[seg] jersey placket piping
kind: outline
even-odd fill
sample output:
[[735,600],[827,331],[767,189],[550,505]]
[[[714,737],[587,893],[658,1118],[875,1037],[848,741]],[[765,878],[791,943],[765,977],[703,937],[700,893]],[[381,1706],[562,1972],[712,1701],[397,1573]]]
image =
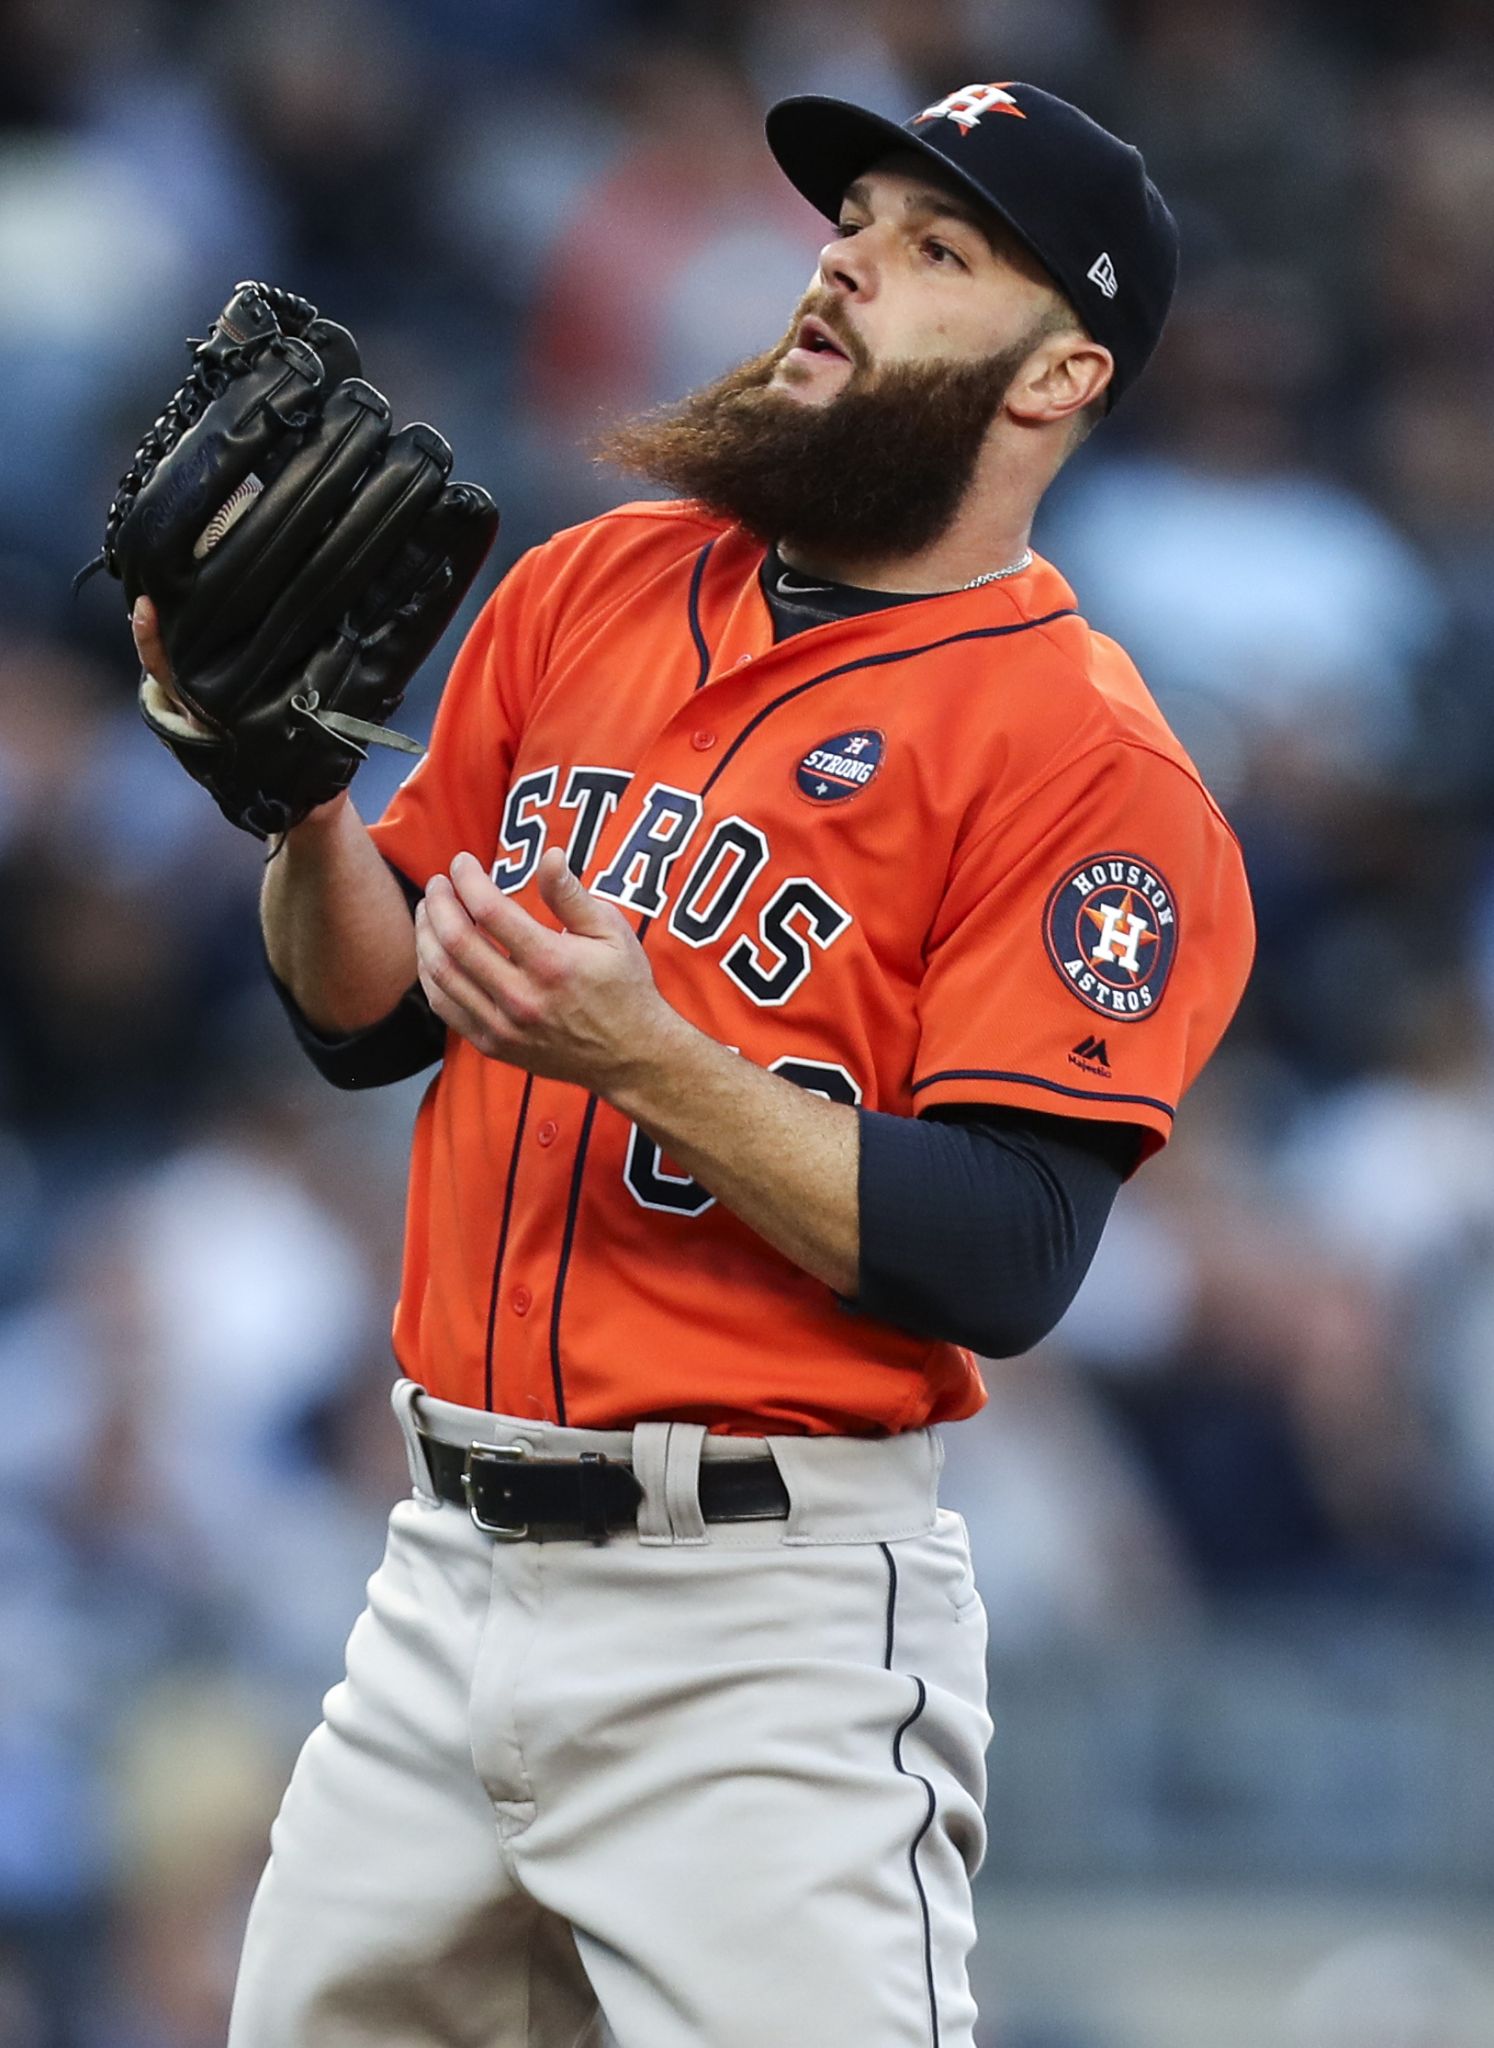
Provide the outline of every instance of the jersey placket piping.
[[695,691],[699,691],[708,679],[711,662],[711,650],[705,637],[700,616],[700,596],[703,579],[717,541],[713,538],[701,549],[693,568],[687,599],[687,617],[699,664]]
[[494,1350],[502,1271],[511,1226],[521,1148],[533,1090],[534,1076],[528,1075],[522,1092],[512,1144],[498,1238],[494,1259],[484,1353],[484,1375],[485,1407],[491,1411],[494,1405]]
[[[549,1339],[552,1390],[558,1423],[567,1423],[561,1332],[565,1287],[573,1250],[590,1138],[600,1098],[592,1091],[587,1097],[568,1196],[566,1215],[552,1296]],[[693,568],[687,596],[687,621],[698,661],[698,672],[694,688],[697,693],[708,680],[712,656],[700,619],[700,591],[715,542],[714,538],[702,547]],[[640,944],[645,944],[654,918],[644,915],[636,929]],[[495,1270],[494,1303],[496,1308],[498,1280]],[[490,1317],[489,1373],[491,1377],[491,1321]]]

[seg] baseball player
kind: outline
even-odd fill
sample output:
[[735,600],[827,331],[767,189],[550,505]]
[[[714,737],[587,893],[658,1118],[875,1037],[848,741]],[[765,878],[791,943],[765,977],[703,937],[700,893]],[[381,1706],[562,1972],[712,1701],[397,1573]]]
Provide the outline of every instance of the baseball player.
[[[1035,86],[1001,82],[955,91],[903,126],[826,98],[789,99],[767,118],[784,173],[835,225],[781,344],[672,411],[620,430],[611,451],[676,495],[607,513],[527,554],[488,602],[454,666],[427,755],[372,828],[338,795],[286,833],[267,869],[263,909],[268,959],[307,1051],[342,1086],[373,1086],[438,1062],[414,1129],[394,1393],[413,1478],[336,1685],[290,1783],[245,1941],[231,2048],[809,2048],[971,2048],[971,1879],[981,1857],[986,1635],[961,1523],[937,1506],[938,1424],[971,1415],[984,1398],[972,1352],[1016,1353],[1044,1336],[1073,1297],[1120,1183],[1158,1148],[1242,993],[1253,930],[1238,845],[1122,650],[1087,626],[1063,577],[1028,546],[1033,510],[1072,448],[1139,375],[1161,331],[1175,279],[1176,231],[1135,150]],[[148,603],[135,616],[146,665],[170,681]]]

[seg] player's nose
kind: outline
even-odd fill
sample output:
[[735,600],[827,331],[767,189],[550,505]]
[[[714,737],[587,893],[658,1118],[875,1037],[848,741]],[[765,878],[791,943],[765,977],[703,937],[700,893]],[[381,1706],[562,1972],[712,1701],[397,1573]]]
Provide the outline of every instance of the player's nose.
[[865,299],[871,297],[875,288],[875,260],[866,235],[862,233],[832,237],[821,250],[818,269],[819,278],[824,286],[850,298]]

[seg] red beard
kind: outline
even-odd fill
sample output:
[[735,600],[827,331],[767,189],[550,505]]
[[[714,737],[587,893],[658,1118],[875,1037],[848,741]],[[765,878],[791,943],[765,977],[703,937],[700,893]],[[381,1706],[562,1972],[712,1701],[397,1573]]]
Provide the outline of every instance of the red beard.
[[[937,541],[952,523],[970,486],[985,435],[1033,342],[1028,336],[1001,353],[969,362],[912,362],[877,368],[841,315],[838,302],[811,292],[782,343],[676,404],[621,424],[597,444],[598,460],[655,482],[675,495],[700,501],[766,542],[781,541],[810,559],[820,554],[863,559],[915,555]],[[769,384],[807,313],[825,321],[852,362],[844,388],[821,406],[804,403]]]

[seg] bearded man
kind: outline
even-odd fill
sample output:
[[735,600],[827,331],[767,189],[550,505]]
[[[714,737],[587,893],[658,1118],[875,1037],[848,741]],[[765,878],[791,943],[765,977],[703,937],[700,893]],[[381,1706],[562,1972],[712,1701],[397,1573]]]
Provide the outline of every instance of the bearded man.
[[[1173,292],[1176,232],[1135,151],[1035,86],[983,84],[952,94],[902,127],[833,100],[788,100],[767,121],[777,161],[836,225],[781,344],[672,411],[618,429],[606,452],[678,495],[622,508],[533,550],[493,594],[453,668],[427,757],[371,829],[342,796],[290,831],[267,870],[262,910],[269,961],[303,1044],[332,1081],[362,1088],[441,1063],[417,1117],[395,1347],[411,1481],[337,1685],[289,1786],[245,1943],[232,2048],[769,2048],[972,2048],[971,1881],[982,1851],[985,1630],[961,1522],[937,1505],[938,1424],[971,1415],[984,1398],[974,1354],[1017,1354],[1051,1331],[1080,1282],[1121,1182],[1168,1140],[1178,1101],[1224,1032],[1248,971],[1252,922],[1237,844],[1120,648],[1087,628],[1067,583],[1028,546],[1034,508],[1074,446],[1142,370]],[[166,681],[148,606],[136,618],[143,658]]]

